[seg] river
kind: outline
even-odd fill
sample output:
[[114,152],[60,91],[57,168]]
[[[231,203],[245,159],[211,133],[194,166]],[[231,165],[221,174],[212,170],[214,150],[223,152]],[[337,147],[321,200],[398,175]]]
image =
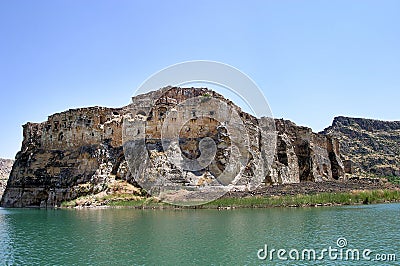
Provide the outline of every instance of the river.
[[49,209],[0,209],[0,262],[6,265],[285,265],[289,263],[299,265],[400,265],[400,204],[380,204],[353,206],[301,208],[239,209],[225,210],[148,210],[126,209]]

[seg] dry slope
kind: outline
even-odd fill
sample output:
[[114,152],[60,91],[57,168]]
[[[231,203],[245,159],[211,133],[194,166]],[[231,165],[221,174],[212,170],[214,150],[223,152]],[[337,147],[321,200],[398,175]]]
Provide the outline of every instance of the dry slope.
[[383,121],[370,119],[354,118],[339,116],[334,119],[332,126],[325,129],[322,133],[333,136],[339,140],[340,144],[340,149],[346,172],[354,175],[363,176],[400,176],[400,121]]

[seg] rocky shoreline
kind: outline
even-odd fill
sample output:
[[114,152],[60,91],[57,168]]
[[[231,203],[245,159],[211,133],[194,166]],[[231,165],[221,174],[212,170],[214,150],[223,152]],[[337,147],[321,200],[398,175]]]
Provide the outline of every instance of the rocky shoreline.
[[[331,206],[365,204],[391,202],[400,202],[400,185],[396,185],[388,182],[384,179],[368,179],[366,178],[341,181],[310,182],[294,184],[285,184],[260,188],[254,191],[247,192],[243,191],[237,191],[229,192],[219,199],[204,205],[196,206],[177,206],[164,203],[155,198],[147,196],[128,198],[121,197],[122,194],[108,195],[107,200],[90,201],[88,198],[82,198],[62,204],[60,208],[74,208],[78,209],[87,208],[124,208],[147,209],[219,209],[242,208],[294,207],[308,207]],[[312,197],[323,195],[322,199],[318,202],[311,201]],[[359,200],[352,200],[353,196],[362,195]],[[378,194],[378,198],[374,199],[368,195]],[[262,199],[263,203],[257,202],[257,199]],[[328,201],[332,198],[332,202]],[[339,201],[336,200],[340,197]]]
[[[312,132],[311,128],[300,126],[288,120],[265,117],[257,118],[243,111],[230,100],[215,92],[206,88],[190,88],[167,87],[131,98],[133,102],[127,106],[119,108],[94,107],[73,109],[49,116],[47,120],[41,123],[28,123],[23,126],[23,140],[21,149],[18,153],[5,191],[0,204],[4,207],[55,207],[66,201],[73,200],[89,194],[93,196],[105,191],[114,180],[124,181],[150,191],[152,183],[164,187],[178,186],[190,193],[200,188],[204,190],[234,182],[236,189],[253,188],[264,182],[269,185],[337,180],[345,176],[344,167],[340,158],[338,141],[326,134]],[[208,144],[210,154],[215,153],[206,167],[198,168],[201,142],[205,139],[211,140],[215,145]],[[167,158],[181,158],[185,163],[173,163]],[[186,167],[189,162],[194,168]],[[154,188],[153,195],[159,188]],[[171,145],[168,149],[163,145]]]
[[278,196],[292,196],[301,194],[306,195],[306,194],[327,193],[333,193],[348,192],[356,190],[366,190],[389,189],[400,189],[400,186],[386,181],[386,179],[374,178],[361,178],[359,179],[355,178],[353,179],[338,181],[334,181],[312,182],[308,181],[300,183],[286,184],[281,184],[265,187],[261,187],[251,192],[237,191],[228,193],[223,197],[238,197],[261,196],[267,197]]
[[[160,188],[175,193],[187,189],[184,199],[198,199],[186,195],[201,188],[203,193],[212,193],[208,189],[235,183],[235,189],[223,198],[276,197],[330,193],[349,193],[360,190],[398,189],[396,186],[375,177],[385,177],[393,183],[400,184],[400,121],[382,121],[358,118],[336,117],[331,126],[318,133],[307,127],[298,125],[288,120],[265,117],[257,118],[243,111],[230,100],[207,88],[192,88],[166,87],[159,90],[133,97],[131,104],[120,108],[94,107],[72,109],[49,116],[46,122],[28,123],[23,126],[23,139],[21,149],[16,155],[8,181],[4,178],[0,180],[0,194],[5,190],[0,202],[1,207],[58,207],[69,202],[71,206],[103,206],[112,203],[129,201],[133,203],[149,200],[143,195],[149,190],[155,197]],[[200,143],[209,145],[209,151],[215,153],[207,165],[197,169],[201,155]],[[180,109],[188,100],[193,107]],[[215,145],[207,144],[204,139],[212,140]],[[181,190],[168,189],[177,185]],[[186,168],[189,162],[195,168]],[[177,163],[170,158],[178,158]]]

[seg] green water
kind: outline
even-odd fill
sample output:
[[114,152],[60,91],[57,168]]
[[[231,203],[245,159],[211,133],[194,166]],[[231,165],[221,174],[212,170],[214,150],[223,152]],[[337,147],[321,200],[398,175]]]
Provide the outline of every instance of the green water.
[[387,262],[328,260],[310,262],[303,260],[290,262],[294,265],[400,265],[400,204],[384,204],[361,206],[293,209],[287,208],[262,209],[208,210],[146,210],[124,209],[52,210],[20,209],[0,209],[0,262],[5,265],[198,265],[260,265],[289,264],[276,258],[261,260],[257,257],[257,251],[267,245],[271,248],[289,250],[293,248],[301,250],[307,248],[320,249],[337,246],[336,241],[339,237],[345,237],[348,243],[347,248],[372,249],[373,253],[396,254],[397,262]]

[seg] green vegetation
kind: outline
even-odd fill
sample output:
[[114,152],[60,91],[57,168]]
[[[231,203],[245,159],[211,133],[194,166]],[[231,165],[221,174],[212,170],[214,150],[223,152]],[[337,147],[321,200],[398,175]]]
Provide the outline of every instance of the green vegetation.
[[127,207],[146,208],[155,208],[159,207],[168,206],[168,204],[161,202],[158,200],[152,197],[148,198],[144,198],[136,200],[117,200],[111,201],[108,205],[108,206],[119,207]]
[[[264,197],[264,196],[237,198],[221,198],[203,205],[198,206],[195,208],[207,209],[218,208],[227,208],[231,207],[238,208],[255,208],[278,207],[291,207],[314,206],[341,205],[366,204],[389,202],[395,202],[400,201],[400,190],[390,189],[384,189],[380,190],[367,190],[346,192],[334,193],[322,193],[305,195],[301,194],[292,196],[293,195]],[[194,208],[196,207],[177,207],[160,201],[153,197],[146,198],[140,197],[132,197],[132,195],[123,195],[119,194],[118,196],[108,195],[101,199],[103,204],[111,207],[155,208]],[[82,199],[78,199],[62,203],[61,207],[69,208],[81,205]]]
[[209,208],[228,207],[293,207],[308,206],[331,205],[339,205],[362,204],[376,203],[400,201],[400,190],[369,190],[367,191],[359,191],[335,193],[322,193],[306,195],[285,196],[263,197],[228,198],[221,198],[207,204],[204,206]]
[[390,182],[397,185],[400,185],[400,176],[387,176],[382,178],[385,178]]
[[61,207],[66,208],[71,208],[76,206],[77,204],[76,205],[76,200],[73,200],[69,201],[65,201],[61,203]]
[[211,95],[208,93],[206,93],[200,96],[202,97],[201,102],[204,102],[202,103],[209,101],[211,99]]

